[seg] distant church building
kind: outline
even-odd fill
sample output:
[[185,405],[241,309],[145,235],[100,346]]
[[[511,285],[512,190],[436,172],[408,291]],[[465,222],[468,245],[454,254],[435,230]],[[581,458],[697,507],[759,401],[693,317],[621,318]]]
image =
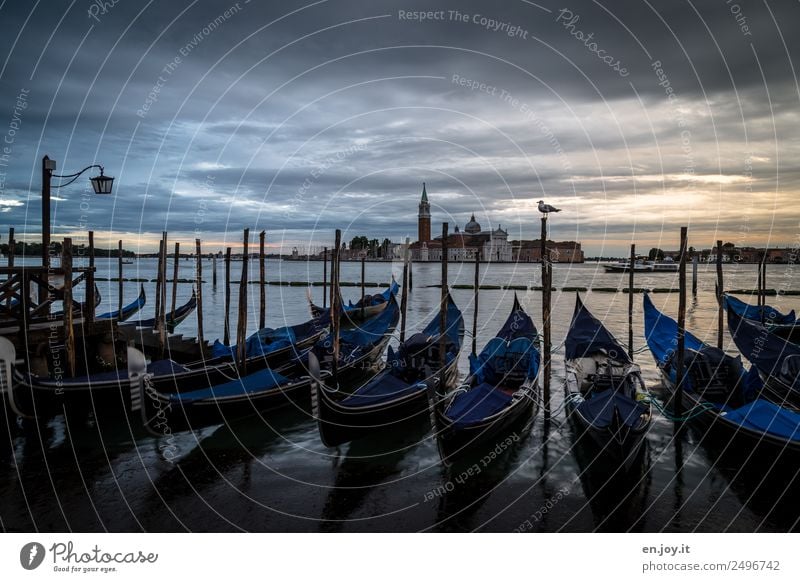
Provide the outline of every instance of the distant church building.
[[[482,262],[533,262],[541,259],[534,254],[540,247],[539,241],[508,241],[508,230],[503,230],[501,226],[488,232],[484,232],[473,214],[462,232],[456,224],[453,234],[447,237],[448,261],[474,261],[477,254]],[[425,184],[424,182],[418,212],[418,240],[410,245],[412,261],[442,261],[442,243],[441,236],[431,239],[431,213]],[[578,242],[556,243],[548,240],[547,246],[556,262],[583,262],[583,253]]]

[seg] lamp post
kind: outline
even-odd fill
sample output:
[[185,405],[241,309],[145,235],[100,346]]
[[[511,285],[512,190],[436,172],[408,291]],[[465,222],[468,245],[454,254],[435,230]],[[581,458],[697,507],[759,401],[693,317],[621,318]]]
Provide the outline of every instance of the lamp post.
[[[51,188],[60,188],[69,185],[89,169],[96,168],[100,169],[100,175],[90,179],[95,194],[111,194],[114,177],[104,176],[104,167],[96,164],[88,166],[75,174],[59,175],[54,174],[56,167],[56,161],[45,155],[42,160],[42,266],[48,269],[50,265],[49,251],[50,243],[50,194]],[[52,178],[69,179],[68,181],[55,186],[50,185]]]

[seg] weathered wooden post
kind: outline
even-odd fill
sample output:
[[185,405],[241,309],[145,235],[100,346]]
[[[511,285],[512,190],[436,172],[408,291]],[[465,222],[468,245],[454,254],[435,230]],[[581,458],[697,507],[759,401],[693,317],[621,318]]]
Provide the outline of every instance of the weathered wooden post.
[[173,275],[171,294],[171,304],[170,315],[174,314],[176,307],[177,288],[179,275],[180,244],[179,242],[175,242],[174,252]]
[[95,266],[94,231],[88,231],[88,241],[89,263],[85,278],[86,291],[85,295],[86,303],[86,308],[83,314],[85,324],[90,331],[95,319],[95,304],[96,300],[95,291],[95,275],[94,270]]
[[167,255],[167,233],[165,230],[162,234],[160,263],[159,261],[160,268],[158,278],[161,282],[159,300],[160,304],[160,315],[157,323],[158,329],[160,354],[163,359],[166,353],[167,337],[167,324],[166,301],[167,296],[166,289]]
[[237,358],[242,375],[246,372],[246,359],[247,355],[246,346],[247,312],[248,309],[247,298],[249,256],[249,228],[245,228],[243,235],[243,256],[238,303],[237,336]]
[[326,309],[328,305],[328,276],[327,272],[328,260],[328,247],[324,247],[323,264],[323,309]]
[[118,245],[118,309],[121,314],[123,305],[123,248],[122,240],[118,240]]
[[400,340],[401,345],[405,341],[406,321],[408,297],[408,274],[409,252],[408,247],[410,238],[406,237],[406,245],[403,258],[403,274],[402,287],[401,310],[401,316]]
[[365,305],[364,307],[365,299],[365,258],[363,255],[361,258],[361,306],[362,304],[361,313],[361,318],[364,319],[365,311]]
[[699,257],[695,252],[692,257],[692,294],[695,298],[697,294],[698,280],[698,269]]
[[628,311],[628,346],[629,356],[632,362],[634,358],[633,327],[634,288],[634,277],[636,258],[635,244],[631,244],[630,253],[629,284]]
[[[9,250],[8,259],[8,267],[14,267],[15,257],[15,247],[16,241],[14,240],[15,230],[13,227],[9,227],[9,239],[8,246]],[[11,295],[9,295],[6,301],[6,305],[10,308],[11,302]],[[23,286],[20,288],[24,290],[28,288],[23,285]],[[9,279],[11,276],[9,274]]]
[[266,327],[266,276],[265,253],[265,239],[266,235],[265,231],[261,231],[259,235],[259,276],[260,296],[259,319],[259,329],[262,329]]
[[[766,280],[767,270],[766,268],[767,264],[767,250],[766,247],[763,255],[761,264],[762,274],[762,307],[766,309],[767,293],[767,278]],[[766,321],[765,309],[762,309],[762,324]]]
[[160,298],[161,300],[161,275],[162,265],[161,265],[163,249],[163,238],[159,242],[159,247],[157,263],[155,296],[155,316],[154,329],[158,330],[161,319],[160,315],[161,311]]
[[339,331],[341,304],[340,306],[341,296],[339,290],[340,252],[341,246],[341,230],[336,228],[335,235],[335,245],[332,257],[331,272],[331,293],[332,349],[332,368],[334,387],[338,387],[339,337]]
[[547,216],[545,213],[541,219],[541,242],[542,278],[542,308],[543,330],[543,376],[544,421],[549,422],[551,409],[550,404],[551,397],[550,390],[551,362],[551,332],[550,309],[550,292],[551,284],[549,279],[550,267],[550,259],[547,247]]
[[716,258],[716,273],[717,277],[716,292],[716,297],[718,304],[718,323],[717,346],[719,349],[723,349],[724,308],[723,308],[724,294],[722,260],[722,240],[718,240],[716,243],[716,249],[717,253]]
[[198,237],[195,242],[196,244],[196,290],[197,304],[196,309],[197,313],[198,343],[201,349],[201,355],[204,342],[202,296],[202,264],[201,241]]
[[409,261],[409,282],[408,287],[409,291],[413,290],[413,257],[410,256]]
[[14,267],[15,247],[15,242],[14,238],[15,234],[15,230],[14,227],[9,227],[9,239],[8,246],[9,250],[8,259],[8,267]]
[[231,291],[230,286],[231,256],[231,247],[227,247],[225,255],[225,290],[224,307],[225,311],[224,316],[223,342],[225,346],[230,346],[230,306],[231,300],[230,295]]
[[74,377],[76,361],[74,328],[73,321],[73,302],[72,273],[73,251],[71,238],[64,238],[62,248],[61,267],[64,282],[63,289],[63,324],[65,340],[65,346],[67,365],[67,369],[69,377]]
[[215,290],[217,286],[217,254],[213,252],[212,257],[212,286]]
[[476,249],[475,256],[474,288],[474,308],[472,332],[472,354],[477,355],[477,327],[479,303],[479,277],[480,255],[479,249]]
[[162,313],[164,333],[166,333],[167,315],[167,278],[166,280],[167,272],[168,242],[167,232],[163,230],[162,235],[163,245],[162,250],[163,254],[161,260],[161,311]]
[[682,403],[684,384],[685,342],[686,293],[687,236],[688,227],[681,227],[680,242],[679,283],[679,300],[677,329],[677,354],[676,377],[676,391],[673,406],[675,418],[680,418],[682,411]]
[[447,222],[442,223],[441,288],[439,328],[440,335],[439,340],[440,371],[439,386],[440,393],[444,394],[445,386],[446,348],[447,343],[446,336],[447,327],[448,295],[448,230],[449,224]]

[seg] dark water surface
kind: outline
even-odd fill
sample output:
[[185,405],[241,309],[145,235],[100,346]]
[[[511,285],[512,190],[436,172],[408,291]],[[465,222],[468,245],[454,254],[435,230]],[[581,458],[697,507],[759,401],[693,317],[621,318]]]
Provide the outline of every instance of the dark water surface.
[[[89,418],[67,424],[63,417],[15,426],[0,441],[0,528],[6,531],[505,531],[785,531],[797,529],[800,513],[798,467],[774,466],[769,458],[743,463],[742,454],[687,427],[677,431],[673,423],[656,414],[643,457],[633,474],[621,476],[597,460],[589,443],[577,440],[562,410],[547,427],[539,414],[531,428],[519,427],[505,440],[451,467],[442,466],[429,425],[411,424],[334,450],[323,447],[307,409],[287,408],[259,417],[253,417],[193,434],[175,435],[179,456],[172,463],[161,456],[158,441],[124,419]],[[711,343],[717,341],[713,267],[701,267],[698,297],[690,297],[686,324],[693,333]],[[440,289],[425,287],[439,282],[439,266],[416,264],[408,317],[412,328],[428,321],[437,310]],[[553,311],[553,410],[561,410],[563,376],[563,341],[574,305],[574,293],[556,293]],[[298,323],[309,317],[304,288],[268,286],[268,326]],[[627,294],[592,292],[583,294],[586,305],[624,344],[627,340]],[[480,293],[478,349],[496,332],[511,309],[514,291],[487,290]],[[554,271],[555,286],[620,287],[627,285],[627,275],[607,275],[595,265],[557,266]],[[538,285],[539,266],[483,265],[482,283]],[[204,267],[205,328],[210,339],[222,334],[223,284],[212,290],[209,261]],[[269,280],[322,280],[322,263],[268,262]],[[726,288],[755,288],[756,268],[752,264],[725,267]],[[783,289],[800,289],[800,276],[789,266],[769,266],[768,286]],[[648,351],[636,357],[650,389],[659,394],[658,373]],[[539,326],[541,321],[541,293],[521,291],[518,297]],[[677,285],[677,275],[637,276],[637,287],[669,287]],[[472,291],[452,290],[470,330],[474,305]],[[126,266],[126,276],[154,278],[154,261],[141,260]],[[473,265],[450,265],[450,284],[472,283]],[[383,282],[390,278],[389,264],[367,264],[367,281]],[[671,316],[677,312],[677,294],[654,294],[655,304]],[[635,344],[643,346],[641,295],[635,295]],[[783,311],[800,307],[800,297],[769,297],[769,302]],[[99,283],[105,305],[116,305],[116,283]],[[343,264],[342,281],[358,281],[360,264]],[[250,331],[257,321],[257,287],[250,286]],[[462,375],[468,370],[469,336],[459,362]],[[187,336],[195,334],[196,322],[192,317],[178,329]],[[154,302],[153,283],[147,283],[149,301],[143,315],[150,316]],[[181,277],[193,277],[193,262],[181,262]],[[126,299],[133,300],[139,283],[125,283]],[[179,285],[179,303],[191,294],[191,285]],[[360,290],[344,288],[345,298],[357,299]],[[99,276],[107,276],[108,265],[100,261]],[[321,304],[322,288],[315,287],[315,299]],[[234,263],[234,281],[241,265]]]

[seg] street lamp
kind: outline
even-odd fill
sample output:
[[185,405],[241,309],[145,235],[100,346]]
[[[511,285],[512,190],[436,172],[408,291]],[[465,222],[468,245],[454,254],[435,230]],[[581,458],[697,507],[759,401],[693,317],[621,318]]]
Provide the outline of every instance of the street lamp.
[[[85,172],[93,168],[100,169],[100,175],[89,179],[95,194],[104,195],[111,194],[114,177],[104,176],[104,167],[96,164],[88,166],[76,173],[68,175],[57,175],[53,173],[56,168],[56,161],[45,155],[42,161],[42,267],[49,268],[50,262],[49,258],[50,236],[50,188],[62,188],[72,183]],[[51,185],[51,178],[68,179],[68,181],[55,186]]]

